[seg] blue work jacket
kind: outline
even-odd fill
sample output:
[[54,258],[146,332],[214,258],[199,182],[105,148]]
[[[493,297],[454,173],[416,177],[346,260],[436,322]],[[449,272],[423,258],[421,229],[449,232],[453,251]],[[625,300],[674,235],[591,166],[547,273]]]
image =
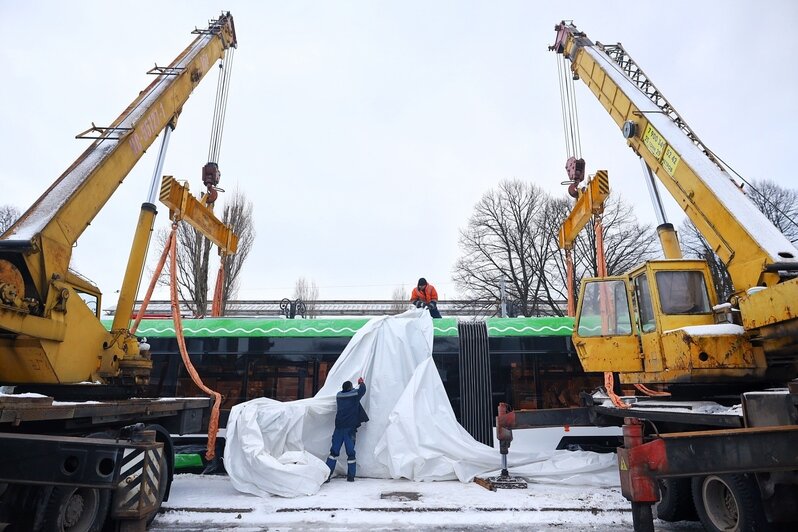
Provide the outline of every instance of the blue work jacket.
[[335,429],[355,428],[359,427],[362,422],[369,421],[365,411],[360,404],[360,400],[366,392],[366,385],[362,382],[358,387],[348,391],[339,391],[336,396],[337,410],[335,420]]

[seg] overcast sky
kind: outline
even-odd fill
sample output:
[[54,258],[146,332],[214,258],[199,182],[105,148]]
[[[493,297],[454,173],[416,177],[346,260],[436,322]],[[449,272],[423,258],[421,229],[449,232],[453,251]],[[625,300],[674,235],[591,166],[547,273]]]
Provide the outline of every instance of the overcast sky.
[[[409,292],[419,276],[426,277],[446,300],[458,296],[450,275],[459,253],[457,239],[477,201],[503,178],[530,180],[553,194],[564,194],[564,145],[555,54],[548,51],[558,21],[569,18],[594,41],[621,43],[705,143],[748,179],[768,179],[798,189],[794,160],[798,42],[790,31],[798,25],[798,2],[787,0],[555,2],[477,1],[278,1],[32,1],[0,0],[2,127],[0,131],[0,204],[11,204],[23,211],[85,150],[88,141],[73,138],[93,123],[107,126],[152,80],[144,73],[155,64],[166,65],[193,40],[190,31],[227,9],[233,14],[238,37],[220,160],[223,188],[242,190],[254,204],[257,240],[243,272],[239,298],[277,299],[291,296],[298,276],[317,282],[322,299],[387,298],[402,284]],[[77,244],[72,266],[98,284],[105,294],[104,307],[115,303],[140,205],[146,198],[157,149],[151,147]],[[607,114],[581,82],[577,83],[582,150],[589,172],[608,169],[612,188],[632,202],[641,221],[655,223],[638,161]],[[187,102],[172,138],[163,173],[187,180],[199,193],[201,169],[207,159],[217,75],[205,79]],[[168,213],[162,205],[156,227],[168,227]],[[682,218],[672,201],[668,209],[675,224]]]

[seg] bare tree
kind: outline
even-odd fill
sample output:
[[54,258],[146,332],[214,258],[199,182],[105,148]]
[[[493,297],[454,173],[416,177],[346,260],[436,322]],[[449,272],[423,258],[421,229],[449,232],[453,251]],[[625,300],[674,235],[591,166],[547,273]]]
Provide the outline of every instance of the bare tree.
[[547,196],[541,189],[533,184],[516,180],[501,182],[497,188],[486,193],[477,204],[466,229],[461,230],[459,241],[462,254],[455,266],[453,274],[454,281],[467,298],[475,300],[488,300],[496,303],[484,309],[487,314],[494,314],[498,311],[502,277],[507,281],[507,292],[518,301],[518,311],[527,316],[536,301],[536,288],[541,285],[540,253],[535,249],[535,239],[539,232],[541,218],[545,215]]
[[404,285],[394,288],[391,297],[394,303],[391,305],[390,312],[392,314],[400,314],[409,308],[409,292],[407,292],[405,286]]
[[679,242],[685,256],[698,258],[706,261],[709,267],[716,293],[720,301],[725,301],[734,291],[732,281],[726,266],[714,251],[703,236],[689,219],[685,219],[680,226],[679,231]]
[[[785,188],[771,181],[755,181],[748,196],[752,201],[773,224],[778,229],[790,240],[794,243],[798,242],[798,191]],[[688,218],[680,225],[680,242],[685,255],[706,260],[713,278],[713,282],[720,301],[726,301],[734,291],[733,283],[726,266],[716,254],[704,237]]]
[[[205,317],[208,310],[210,285],[209,280],[210,252],[214,244],[186,222],[179,222],[177,232],[176,282],[179,300],[186,304],[195,317]],[[232,229],[239,237],[237,252],[225,258],[221,314],[224,315],[227,305],[235,296],[242,267],[254,244],[255,234],[253,222],[253,205],[239,191],[231,195],[222,212],[222,221]],[[167,241],[170,230],[164,229],[157,233],[157,248],[159,257]],[[158,282],[162,285],[170,285],[169,261],[168,260]]]
[[316,307],[315,303],[319,298],[319,291],[315,281],[307,281],[304,277],[300,277],[296,282],[294,292],[294,298],[303,302],[305,306],[307,317],[312,318],[316,318]]
[[[618,195],[613,193],[607,200],[601,219],[603,226],[605,259],[608,275],[621,275],[641,263],[662,255],[655,229],[649,224],[639,224],[632,207]],[[596,227],[590,223],[575,241],[574,249],[583,270],[577,274],[580,278],[585,275],[590,276],[598,276]]]
[[748,196],[759,209],[791,242],[798,243],[798,190],[785,188],[770,180],[754,181],[753,186],[754,191],[748,192]]
[[[185,222],[180,222],[177,231],[176,252],[176,285],[179,300],[185,303],[197,319],[203,317],[207,314],[209,300],[208,295],[209,262],[212,243],[198,231]],[[170,283],[169,261],[167,261],[162,277],[166,285]],[[168,236],[168,231],[159,235],[160,249],[162,250]]]
[[20,216],[19,210],[15,207],[11,205],[0,205],[0,234],[4,233],[7,229],[11,227]]
[[239,277],[242,267],[253,247],[255,238],[252,202],[246,199],[241,191],[236,191],[229,198],[224,207],[222,221],[231,228],[238,237],[238,245],[236,253],[224,258],[224,273],[221,314],[224,315],[229,301],[233,299],[237,293]]
[[[559,228],[573,206],[571,199],[551,198],[534,185],[517,181],[502,182],[497,189],[486,193],[477,205],[466,229],[461,231],[460,246],[463,254],[455,266],[454,279],[460,289],[464,291],[469,299],[499,301],[500,279],[505,278],[508,301],[516,312],[525,315],[564,315],[561,303],[567,296],[564,256],[558,245]],[[618,274],[656,255],[657,242],[653,228],[638,223],[630,207],[618,198],[607,202],[603,219],[606,256],[609,274]],[[585,276],[597,275],[595,230],[591,225],[577,237],[574,248],[575,283]],[[492,307],[485,312],[497,313]]]

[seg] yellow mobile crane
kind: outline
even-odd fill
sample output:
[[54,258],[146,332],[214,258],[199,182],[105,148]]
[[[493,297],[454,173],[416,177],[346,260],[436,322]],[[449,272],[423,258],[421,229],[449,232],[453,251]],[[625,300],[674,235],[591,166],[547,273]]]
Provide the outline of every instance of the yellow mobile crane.
[[[93,126],[77,137],[95,141],[0,238],[0,383],[42,392],[48,395],[0,394],[0,524],[11,523],[24,530],[100,531],[106,522],[133,529],[152,519],[168,493],[175,459],[170,434],[196,433],[201,430],[209,402],[208,398],[160,399],[110,397],[109,390],[124,389],[125,393],[147,382],[152,365],[147,344],[130,333],[129,326],[155,215],[155,199],[159,191],[176,216],[189,221],[229,253],[235,249],[235,238],[200,201],[187,194],[187,189],[170,178],[160,187],[160,173],[171,129],[192,92],[217,61],[226,59],[238,43],[231,13],[224,13],[203,29],[194,29],[195,40],[166,67],[156,67],[149,72],[157,76],[108,127]],[[72,247],[144,153],[162,132],[162,144],[148,200],[143,204],[111,331],[107,331],[100,322],[101,294],[98,287],[69,269]],[[59,403],[65,397],[99,401]],[[205,180],[211,196],[218,180]]]
[[[130,308],[118,308],[113,332],[106,331],[100,322],[101,294],[96,287],[69,269],[72,248],[80,236],[137,162],[162,131],[171,131],[184,104],[196,86],[228,48],[237,45],[232,17],[225,15],[211,23],[168,67],[154,69],[157,77],[109,127],[93,127],[82,135],[95,134],[96,140],[0,238],[0,381],[6,384],[29,383],[75,383],[85,381],[111,381],[129,376],[145,378],[149,363],[139,352],[137,340],[124,333],[138,286],[140,268],[124,281],[119,303]],[[83,293],[97,300],[92,310],[81,297]],[[136,242],[139,256],[146,251],[146,240]],[[148,211],[154,214],[154,198]]]
[[[622,383],[683,385],[712,385],[730,390],[759,390],[772,384],[784,386],[798,375],[798,251],[748,199],[712,151],[697,136],[620,44],[608,45],[593,42],[569,21],[556,25],[557,36],[551,49],[568,60],[574,78],[584,82],[610,115],[633,151],[642,159],[649,181],[658,178],[727,267],[735,290],[728,302],[718,302],[706,262],[681,258],[673,238],[663,238],[666,260],[649,261],[623,276],[583,280],[573,339],[585,371],[616,371]],[[628,419],[624,427],[625,448],[618,453],[625,496],[632,500],[636,530],[651,529],[651,503],[658,499],[657,486],[668,497],[662,513],[674,518],[688,514],[691,501],[707,530],[760,530],[773,523],[798,522],[798,510],[785,502],[798,500],[798,381],[791,381],[788,388],[772,393],[749,392],[742,395],[743,427],[714,430],[716,421],[688,415],[659,418],[637,411],[614,412]],[[662,437],[643,444],[648,437],[641,420],[656,426]],[[663,429],[688,432],[662,435]],[[680,478],[692,478],[689,488]]]
[[[621,45],[594,43],[570,21],[556,24],[556,40],[550,49],[559,55],[574,79],[585,83],[610,116],[631,149],[641,158],[657,215],[665,259],[649,261],[623,275],[582,280],[572,340],[585,371],[617,373],[621,383],[641,385],[653,383],[672,393],[671,400],[633,397],[620,406],[584,393],[581,408],[537,411],[511,411],[506,404],[499,404],[497,435],[504,455],[512,438],[512,429],[564,425],[623,425],[623,445],[617,452],[623,495],[631,501],[635,531],[653,531],[653,504],[660,519],[674,521],[698,517],[707,530],[766,530],[798,524],[798,336],[798,251],[748,199],[716,155],[703,143]],[[667,189],[727,267],[735,289],[728,301],[718,301],[706,261],[681,258],[678,242],[658,200],[655,178]]]
[[[587,280],[583,287],[574,342],[586,371],[618,371],[622,383],[666,383],[738,381],[783,382],[798,375],[798,249],[780,233],[744,194],[708,148],[700,140],[620,45],[594,44],[572,24],[561,23],[553,49],[570,60],[574,78],[584,81],[612,117],[629,145],[676,200],[727,267],[736,291],[730,300],[734,327],[701,328],[716,324],[718,303],[708,269],[703,261],[652,261],[620,278]],[[593,326],[600,298],[610,296],[614,331],[608,334]]]

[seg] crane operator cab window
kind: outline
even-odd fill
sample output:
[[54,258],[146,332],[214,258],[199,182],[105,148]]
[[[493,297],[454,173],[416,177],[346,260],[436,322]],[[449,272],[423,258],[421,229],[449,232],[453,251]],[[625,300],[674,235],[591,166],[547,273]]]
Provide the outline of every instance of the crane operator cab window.
[[635,298],[637,306],[639,328],[643,334],[656,330],[656,322],[647,274],[642,274],[633,279]]
[[703,273],[699,271],[657,271],[656,276],[657,287],[659,294],[660,304],[663,314],[705,314],[711,312],[708,294]]
[[620,279],[586,280],[582,293],[577,333],[581,337],[631,335],[632,327],[626,283]]
[[76,292],[94,314],[99,317],[100,314],[99,311],[100,310],[98,304],[99,298],[95,294],[91,294],[80,290],[76,290]]

